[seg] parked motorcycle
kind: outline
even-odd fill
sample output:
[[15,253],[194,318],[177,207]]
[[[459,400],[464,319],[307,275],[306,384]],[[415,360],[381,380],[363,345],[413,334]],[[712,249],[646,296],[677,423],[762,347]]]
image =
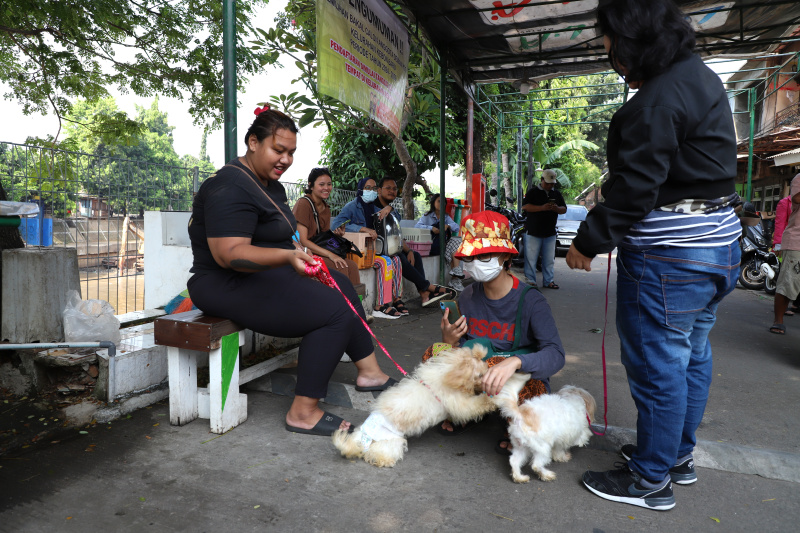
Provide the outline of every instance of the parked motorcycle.
[[[496,212],[503,215],[509,219],[512,241],[519,254],[511,262],[516,266],[524,265],[524,236],[526,232],[525,225],[526,215],[499,205],[495,206],[487,202],[484,209]],[[489,193],[491,197],[497,197],[497,191],[492,188]],[[513,203],[517,199],[511,198],[509,200]]]
[[740,284],[747,289],[756,290],[765,290],[770,294],[774,294],[780,265],[776,254],[770,250],[770,245],[767,238],[760,215],[746,203],[743,214],[740,220],[743,228],[743,232],[740,243],[742,249],[741,264],[739,279]]

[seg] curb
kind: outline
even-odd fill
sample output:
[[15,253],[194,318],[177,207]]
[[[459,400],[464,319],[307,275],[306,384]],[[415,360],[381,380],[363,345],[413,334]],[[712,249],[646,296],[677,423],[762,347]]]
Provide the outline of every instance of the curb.
[[[765,478],[800,483],[800,455],[779,451],[702,440],[697,442],[693,455],[696,466],[734,473],[760,476]],[[354,386],[331,381],[328,388],[328,395],[320,401],[333,405],[365,411],[369,411],[377,393],[356,392]],[[622,445],[636,442],[636,431],[632,429],[608,426],[604,436],[593,435],[588,446],[593,449],[617,454]],[[272,373],[246,384],[248,389],[293,397],[296,379],[293,374]],[[592,429],[597,432],[602,431],[603,426],[593,424]]]

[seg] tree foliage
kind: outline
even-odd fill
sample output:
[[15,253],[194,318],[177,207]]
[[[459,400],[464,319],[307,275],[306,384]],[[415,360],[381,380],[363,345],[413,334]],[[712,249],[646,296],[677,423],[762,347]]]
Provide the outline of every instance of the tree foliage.
[[136,213],[143,209],[179,209],[191,195],[193,177],[190,169],[183,168],[189,163],[206,171],[214,168],[209,161],[181,159],[174,150],[172,133],[175,127],[169,125],[168,115],[159,109],[159,98],[155,99],[149,108],[136,106],[136,117],[132,120],[138,125],[138,132],[126,138],[118,138],[110,144],[101,136],[97,136],[77,125],[104,116],[116,116],[120,113],[113,98],[109,97],[95,102],[78,101],[73,107],[64,145],[93,156],[89,161],[83,183],[85,192],[110,199],[112,207],[119,211]]
[[[130,91],[140,96],[163,95],[178,98],[188,94],[190,102],[188,111],[198,123],[210,122],[219,126],[222,107],[222,0],[199,0],[172,2],[152,0],[16,0],[0,4],[0,80],[11,88],[3,97],[18,101],[25,114],[54,112],[61,120],[71,113],[73,103],[78,99],[95,101],[108,96],[108,87],[115,86],[123,93]],[[254,10],[267,0],[237,2],[237,59],[239,87],[243,87],[248,75],[270,60],[269,56],[257,56],[244,44],[252,32],[251,19]],[[106,116],[111,122],[88,121],[85,125],[101,132],[112,126],[127,135],[136,131],[136,124],[117,116]]]
[[[508,171],[499,173],[506,187],[497,187],[511,208],[509,198],[515,196],[510,183],[521,176],[524,191],[534,186],[538,180],[534,170],[538,168],[551,168],[557,172],[564,198],[574,198],[589,184],[599,179],[605,159],[607,124],[621,99],[622,92],[616,74],[605,74],[582,76],[547,80],[540,83],[540,87],[526,95],[521,95],[508,85],[484,88],[502,114],[499,142],[501,153],[508,162]],[[497,135],[497,125],[489,124],[486,131],[490,135]],[[491,165],[492,172],[496,172],[496,163]],[[497,156],[492,153],[494,162]]]

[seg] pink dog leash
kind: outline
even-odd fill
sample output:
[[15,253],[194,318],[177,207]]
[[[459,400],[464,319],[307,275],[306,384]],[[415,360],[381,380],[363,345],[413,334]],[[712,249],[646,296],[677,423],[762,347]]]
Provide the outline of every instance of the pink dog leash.
[[587,419],[589,423],[590,430],[596,435],[601,436],[605,435],[607,428],[607,388],[606,365],[605,339],[607,326],[608,304],[608,296],[611,267],[611,252],[608,253],[608,258],[607,281],[605,295],[605,307],[604,324],[601,349],[602,357],[603,378],[604,392],[604,428],[602,433],[595,432],[591,427],[591,420],[587,412]]
[[327,286],[334,288],[340,292],[351,309],[361,321],[364,326],[390,360],[394,363],[397,368],[405,377],[409,375],[391,356],[385,347],[377,338],[365,320],[360,316],[355,308],[348,298],[343,293],[336,282],[331,275],[322,258],[312,254],[313,259],[317,262],[317,266],[306,263],[305,270],[306,274],[310,277],[318,279],[322,283]]

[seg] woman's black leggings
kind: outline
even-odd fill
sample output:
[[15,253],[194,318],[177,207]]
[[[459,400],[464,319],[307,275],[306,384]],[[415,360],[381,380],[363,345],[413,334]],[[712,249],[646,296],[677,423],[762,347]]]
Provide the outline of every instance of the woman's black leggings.
[[[230,270],[209,271],[194,274],[187,284],[192,302],[206,314],[229,319],[244,327],[262,334],[280,337],[302,337],[299,350],[296,395],[314,398],[325,398],[330,378],[343,353],[347,352],[354,362],[369,356],[374,350],[370,335],[339,292],[311,278],[300,275],[289,265],[257,273],[241,273]],[[347,277],[332,270],[331,275],[361,316],[365,316],[360,301]]]

